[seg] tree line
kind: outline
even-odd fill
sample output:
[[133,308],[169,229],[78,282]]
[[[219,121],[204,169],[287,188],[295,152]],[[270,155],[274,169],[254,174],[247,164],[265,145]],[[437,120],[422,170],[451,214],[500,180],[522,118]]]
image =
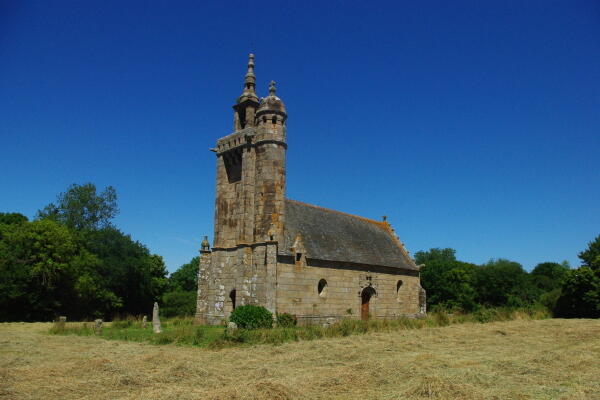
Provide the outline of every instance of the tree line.
[[[52,203],[39,210],[32,221],[20,213],[0,213],[0,321],[49,321],[63,314],[74,320],[98,318],[110,319],[117,315],[146,315],[151,312],[153,301],[159,301],[164,316],[193,315],[195,311],[199,258],[195,257],[168,276],[163,257],[151,253],[148,248],[114,226],[112,221],[118,213],[116,190],[109,186],[99,193],[92,183],[80,185],[73,184]],[[429,308],[442,307],[449,310],[473,311],[483,306],[500,306],[517,307],[541,303],[560,317],[600,317],[600,235],[579,254],[582,266],[572,270],[567,263],[544,262],[539,264],[529,273],[517,262],[499,258],[480,265],[457,260],[455,250],[435,248],[415,253],[416,263],[425,265],[421,270],[421,285],[426,289]]]
[[430,309],[441,308],[468,312],[474,311],[483,306],[492,307],[519,307],[540,304],[548,308],[558,317],[579,317],[596,318],[600,317],[600,234],[578,255],[582,263],[581,267],[572,270],[568,263],[545,262],[537,264],[529,274],[519,263],[505,259],[493,259],[486,263],[478,265],[458,260],[454,248],[433,248],[428,251],[420,251],[415,254],[416,264],[424,264],[421,270],[421,284],[427,292],[427,304]]

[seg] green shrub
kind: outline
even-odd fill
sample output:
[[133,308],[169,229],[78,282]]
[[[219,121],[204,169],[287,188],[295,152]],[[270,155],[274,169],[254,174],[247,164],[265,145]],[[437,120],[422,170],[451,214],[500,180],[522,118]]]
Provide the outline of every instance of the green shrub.
[[543,293],[540,297],[539,301],[542,305],[550,310],[552,310],[556,309],[556,304],[562,293],[562,292],[561,288],[557,288],[547,292]]
[[236,324],[239,328],[248,329],[271,328],[273,323],[273,315],[264,306],[244,305],[236,308],[231,314],[229,319]]
[[494,310],[489,308],[484,308],[482,307],[473,313],[473,319],[477,322],[483,323],[492,322],[494,319]]
[[297,325],[297,319],[295,316],[288,313],[283,313],[281,314],[277,314],[277,325],[280,327],[292,327]]

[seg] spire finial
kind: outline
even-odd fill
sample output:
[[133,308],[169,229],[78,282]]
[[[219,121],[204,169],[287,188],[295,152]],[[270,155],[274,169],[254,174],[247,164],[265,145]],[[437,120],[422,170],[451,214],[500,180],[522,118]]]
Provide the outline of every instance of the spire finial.
[[252,76],[254,73],[254,57],[255,57],[253,53],[250,53],[249,56],[248,64],[248,68],[247,75],[251,74]]
[[254,62],[254,54],[250,53],[249,56],[248,64],[247,68],[247,72],[245,76],[244,89],[244,93],[255,93],[255,85]]
[[271,96],[275,96],[276,94],[276,82],[272,80],[270,83],[269,88],[269,95]]

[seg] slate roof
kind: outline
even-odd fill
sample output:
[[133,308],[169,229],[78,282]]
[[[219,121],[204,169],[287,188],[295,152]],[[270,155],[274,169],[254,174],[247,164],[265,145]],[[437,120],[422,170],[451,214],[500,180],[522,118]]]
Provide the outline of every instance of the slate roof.
[[403,248],[387,222],[377,221],[286,199],[285,204],[285,217],[284,244],[279,253],[286,255],[292,255],[292,248],[297,235],[301,234],[307,258],[323,260],[347,262],[351,263],[392,267],[411,270],[419,270]]

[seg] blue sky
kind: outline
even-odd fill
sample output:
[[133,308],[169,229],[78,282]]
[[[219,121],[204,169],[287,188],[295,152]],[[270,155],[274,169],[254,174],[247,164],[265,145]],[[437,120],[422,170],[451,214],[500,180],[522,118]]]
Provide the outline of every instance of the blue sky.
[[111,184],[117,190],[121,212],[115,224],[164,258],[171,271],[197,254],[202,236],[213,232],[215,155],[207,150],[232,130],[232,104],[241,91],[248,51],[255,52],[258,95],[266,96],[268,83],[273,78],[288,109],[287,197],[376,219],[385,214],[411,253],[433,247],[454,247],[460,259],[478,264],[499,256],[520,262],[528,270],[540,262],[566,260],[578,266],[577,254],[600,232],[600,3],[596,1],[460,1],[360,2],[349,1],[252,3],[248,2],[106,1],[9,1],[0,3],[0,211],[20,212],[30,217],[73,183],[94,182],[100,189]]

